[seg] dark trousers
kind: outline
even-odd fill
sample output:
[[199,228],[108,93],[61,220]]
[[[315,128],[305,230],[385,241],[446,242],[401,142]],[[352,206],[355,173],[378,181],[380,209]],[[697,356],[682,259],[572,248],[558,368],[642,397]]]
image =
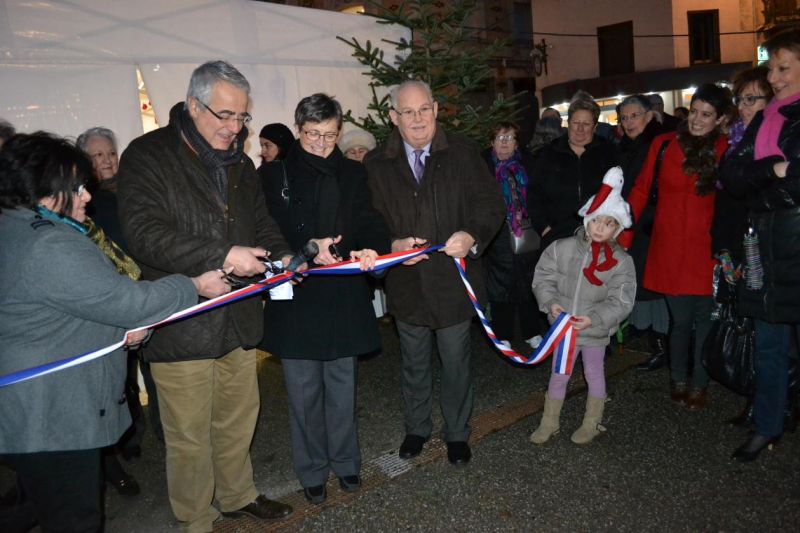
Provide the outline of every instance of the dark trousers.
[[530,300],[519,302],[500,302],[490,301],[491,313],[491,322],[492,328],[498,339],[511,341],[513,340],[515,321],[518,317],[522,338],[526,340],[538,335],[542,334],[543,330],[540,318],[540,314],[535,300]]
[[405,406],[406,433],[428,438],[432,431],[432,352],[435,337],[442,365],[440,399],[444,422],[443,437],[446,442],[467,441],[470,433],[469,421],[473,405],[473,392],[471,374],[470,319],[452,326],[434,330],[428,327],[410,324],[396,319],[402,358],[402,388]]
[[44,533],[94,533],[102,530],[103,519],[102,515],[100,453],[99,449],[2,455],[3,460],[16,471],[26,496],[33,502],[39,524]]
[[360,474],[361,456],[358,440],[356,416],[356,389],[357,357],[347,357],[328,361],[283,358],[282,362],[289,404],[293,467],[303,488],[324,485],[331,469],[338,477]]
[[692,389],[702,389],[707,387],[709,379],[708,373],[702,363],[702,350],[703,344],[712,326],[711,313],[713,306],[713,300],[711,296],[686,295],[688,296],[665,296],[672,319],[672,327],[670,332],[669,345],[671,373],[671,379],[675,382],[686,382],[689,371],[690,354],[689,350],[693,327],[695,334],[691,385]]
[[782,324],[774,324],[755,319],[756,345],[755,359],[756,381],[754,400],[754,412],[756,431],[759,435],[770,437],[780,436],[783,432],[784,414],[788,389],[788,356],[792,326]]

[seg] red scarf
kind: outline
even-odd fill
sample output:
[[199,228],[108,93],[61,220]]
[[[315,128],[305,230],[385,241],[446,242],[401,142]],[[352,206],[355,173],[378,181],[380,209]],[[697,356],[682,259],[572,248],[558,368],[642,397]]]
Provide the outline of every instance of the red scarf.
[[[595,275],[595,272],[604,272],[609,270],[618,264],[617,260],[613,258],[613,253],[612,249],[607,242],[601,243],[591,241],[591,248],[592,258],[589,265],[582,270],[588,281],[594,285],[599,286],[603,284],[601,280]],[[598,263],[601,248],[604,254],[604,262]]]

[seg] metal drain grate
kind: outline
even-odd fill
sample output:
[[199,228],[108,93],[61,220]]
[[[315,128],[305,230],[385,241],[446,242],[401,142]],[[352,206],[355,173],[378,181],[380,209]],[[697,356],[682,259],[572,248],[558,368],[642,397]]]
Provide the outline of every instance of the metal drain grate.
[[369,462],[389,478],[394,478],[412,469],[412,464],[410,460],[401,459],[398,455],[397,451],[389,451]]

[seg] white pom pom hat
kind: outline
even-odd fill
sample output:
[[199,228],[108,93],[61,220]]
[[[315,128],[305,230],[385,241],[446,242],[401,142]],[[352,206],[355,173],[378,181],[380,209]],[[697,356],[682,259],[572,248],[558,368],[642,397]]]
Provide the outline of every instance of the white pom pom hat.
[[603,179],[602,185],[596,194],[590,198],[584,206],[577,213],[583,217],[584,227],[587,228],[588,222],[599,216],[608,216],[613,218],[620,224],[613,237],[617,237],[625,228],[631,227],[632,221],[629,204],[622,197],[622,188],[625,181],[621,167],[617,166],[608,170]]

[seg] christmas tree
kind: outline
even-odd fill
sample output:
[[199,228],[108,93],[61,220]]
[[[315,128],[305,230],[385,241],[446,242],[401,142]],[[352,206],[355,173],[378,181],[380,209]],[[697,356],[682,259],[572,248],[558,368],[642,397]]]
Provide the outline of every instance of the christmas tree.
[[380,143],[384,141],[393,127],[388,114],[390,103],[386,89],[409,79],[419,79],[429,84],[439,105],[438,121],[448,130],[463,133],[481,144],[485,143],[494,124],[500,121],[513,120],[516,115],[516,100],[522,93],[506,98],[499,92],[489,106],[480,105],[479,100],[491,85],[494,73],[489,65],[490,58],[499,56],[505,42],[498,39],[488,43],[478,37],[485,29],[470,27],[469,21],[475,11],[477,2],[473,0],[445,2],[438,0],[407,0],[389,8],[375,2],[369,2],[377,11],[366,15],[376,18],[377,23],[403,25],[412,31],[412,41],[402,39],[398,42],[384,40],[384,44],[395,47],[392,58],[382,49],[368,41],[362,44],[355,38],[337,37],[353,48],[353,57],[368,68],[372,96],[367,117],[355,117],[348,110],[345,120],[371,132]]

